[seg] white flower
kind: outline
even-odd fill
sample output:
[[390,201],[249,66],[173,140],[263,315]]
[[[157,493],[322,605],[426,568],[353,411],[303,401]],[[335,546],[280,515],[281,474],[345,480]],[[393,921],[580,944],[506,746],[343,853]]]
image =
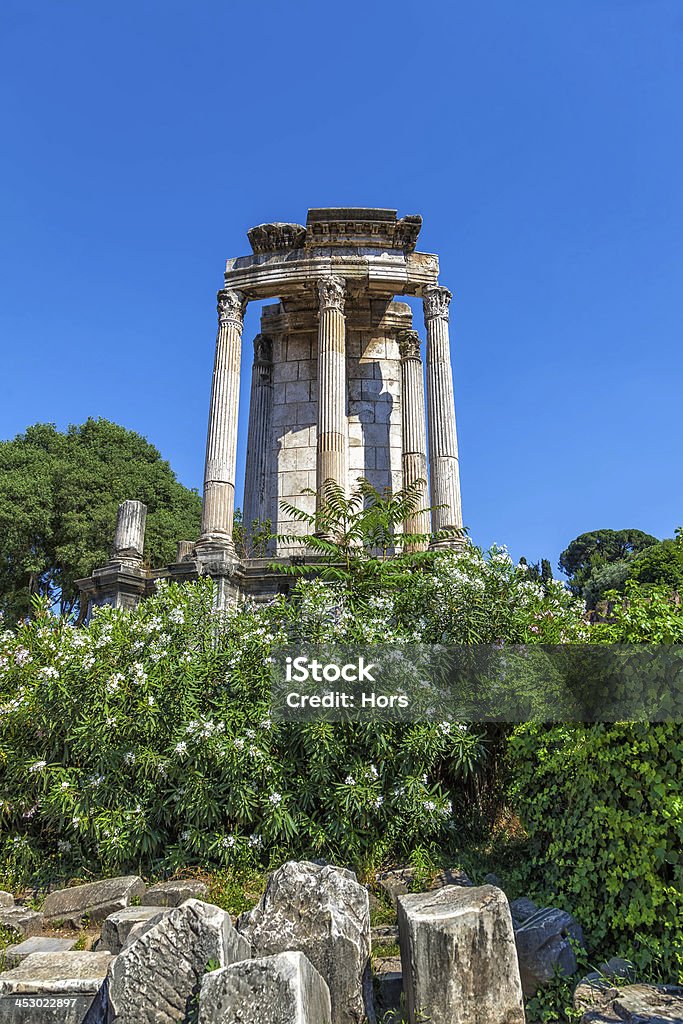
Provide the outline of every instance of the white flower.
[[378,770],[375,765],[370,765],[368,769],[368,772],[372,777],[377,778],[378,776]]
[[127,751],[123,759],[125,764],[131,765],[135,763],[136,757],[135,753],[132,751]]
[[245,744],[245,740],[242,738],[239,738],[235,739],[233,744],[236,749],[239,750],[243,749],[243,748]]
[[57,669],[52,666],[45,666],[39,670],[38,675],[43,679],[59,679],[59,673]]
[[183,609],[179,607],[175,607],[169,614],[168,617],[169,621],[178,624],[183,624],[185,620]]
[[120,673],[116,673],[106,682],[106,689],[107,693],[115,693],[119,689],[120,685],[124,680],[124,676]]
[[71,844],[68,840],[58,840],[57,844],[57,848],[60,853],[69,853],[72,847]]
[[72,819],[72,825],[75,829],[76,828],[78,827],[82,819],[78,816],[74,816]]
[[46,766],[47,762],[44,760],[40,760],[31,765],[28,769],[30,773],[34,773],[43,770]]
[[281,803],[282,797],[279,792],[273,792],[268,798],[270,803],[275,806]]
[[444,722],[439,723],[438,727],[442,734],[446,735],[450,734],[451,730],[451,723],[446,721],[442,721]]
[[181,834],[180,838],[185,842],[186,842],[190,839],[191,835],[190,831],[188,830],[184,830]]
[[174,752],[181,756],[185,755],[187,751],[187,743],[181,740],[174,748]]
[[436,804],[433,800],[428,800],[423,802],[423,806],[427,811],[431,812],[436,809]]
[[353,786],[356,784],[353,776],[349,774],[346,778],[345,781],[345,785]]
[[384,802],[384,797],[380,795],[378,796],[377,796],[373,802],[375,808],[378,809],[381,807]]
[[68,781],[63,781],[60,785],[61,790],[68,790],[70,785]]
[[116,726],[116,718],[112,716],[108,716],[106,719],[106,724],[108,727],[112,727]]
[[95,656],[90,655],[83,659],[82,668],[87,671],[94,667],[95,663]]
[[149,695],[147,698],[147,702],[150,707],[154,706],[156,702],[153,696]]
[[254,847],[260,846],[262,843],[262,838],[259,834],[254,834],[249,837],[249,846]]
[[18,666],[22,666],[27,664],[31,662],[32,658],[29,651],[26,648],[20,647],[16,650],[14,657],[15,662]]

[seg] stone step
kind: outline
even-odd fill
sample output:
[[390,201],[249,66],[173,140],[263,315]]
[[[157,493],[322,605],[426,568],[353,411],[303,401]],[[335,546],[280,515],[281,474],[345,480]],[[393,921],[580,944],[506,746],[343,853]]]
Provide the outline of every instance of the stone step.
[[112,957],[109,953],[72,951],[62,952],[36,952],[27,957],[16,967],[0,975],[0,1024],[83,1024],[101,989]]
[[9,946],[4,952],[5,964],[8,969],[17,966],[32,953],[59,953],[71,950],[77,942],[77,938],[60,938],[42,935],[37,935],[26,939],[21,943]]

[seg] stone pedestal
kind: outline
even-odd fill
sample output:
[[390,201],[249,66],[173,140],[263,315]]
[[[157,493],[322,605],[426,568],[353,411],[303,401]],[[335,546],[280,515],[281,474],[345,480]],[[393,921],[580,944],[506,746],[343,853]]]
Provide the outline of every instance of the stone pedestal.
[[523,1000],[510,910],[504,892],[492,886],[472,887],[447,886],[434,892],[402,895],[398,899],[399,938],[409,1023],[416,1024],[425,1018],[435,1024],[525,1024]]

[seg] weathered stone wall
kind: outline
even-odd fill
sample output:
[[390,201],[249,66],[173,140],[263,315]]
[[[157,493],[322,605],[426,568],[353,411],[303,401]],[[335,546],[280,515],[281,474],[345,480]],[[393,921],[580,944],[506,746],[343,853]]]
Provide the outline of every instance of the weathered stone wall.
[[[397,490],[403,485],[402,462],[401,378],[398,333],[412,326],[411,310],[407,304],[380,300],[355,300],[352,296],[346,302],[346,362],[347,392],[346,415],[348,454],[346,475],[349,492],[363,476],[381,491],[385,486]],[[275,532],[302,535],[309,531],[306,525],[292,520],[279,508],[282,499],[312,514],[315,508],[315,497],[301,492],[316,489],[317,397],[317,308],[312,305],[286,310],[281,303],[263,307],[261,332],[272,340],[272,410],[265,470],[264,518],[270,518]],[[296,544],[278,543],[278,555],[300,551]]]

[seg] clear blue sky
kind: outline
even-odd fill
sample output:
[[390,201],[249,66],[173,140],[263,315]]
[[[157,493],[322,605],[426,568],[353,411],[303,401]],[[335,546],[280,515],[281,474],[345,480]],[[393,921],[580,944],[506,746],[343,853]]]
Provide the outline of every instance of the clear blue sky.
[[[265,220],[303,221],[310,205],[386,206],[425,217],[419,248],[440,254],[442,282],[454,292],[451,319],[465,519],[478,543],[506,542],[514,555],[556,558],[568,541],[586,529],[635,527],[666,537],[683,521],[681,414],[683,371],[683,6],[679,0],[423,0],[418,4],[384,0],[261,0],[124,0],[111,6],[87,0],[3,0],[0,12],[1,151],[0,438],[12,437],[34,421],[81,422],[89,415],[106,417],[145,434],[170,461],[184,484],[200,488],[215,331],[215,297],[226,257],[249,253],[245,230]],[[246,353],[258,325],[253,309],[246,320]],[[248,367],[240,417],[245,424]]]

